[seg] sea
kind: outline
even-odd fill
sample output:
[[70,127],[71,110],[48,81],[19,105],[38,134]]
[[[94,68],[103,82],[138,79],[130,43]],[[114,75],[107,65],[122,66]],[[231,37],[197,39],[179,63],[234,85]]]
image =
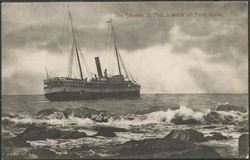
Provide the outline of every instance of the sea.
[[[248,128],[242,131],[242,128],[248,126],[248,94],[142,94],[140,98],[136,99],[106,99],[94,100],[58,102],[50,102],[42,95],[3,95],[1,101],[2,105],[2,138],[9,138],[14,137],[23,132],[31,125],[41,125],[62,130],[84,132],[89,136],[80,138],[54,139],[48,138],[40,140],[33,140],[27,141],[32,147],[10,146],[2,150],[6,157],[20,157],[20,155],[24,158],[40,158],[38,153],[26,153],[35,148],[45,148],[54,154],[59,155],[65,155],[74,150],[80,158],[99,157],[99,158],[112,157],[111,147],[133,140],[138,140],[162,138],[169,134],[172,130],[179,129],[193,129],[202,133],[206,136],[212,135],[210,133],[218,132],[229,139],[221,140],[212,140],[200,143],[206,146],[212,146],[215,151],[223,158],[238,158],[238,144],[239,136],[244,133],[248,133]],[[38,112],[52,108],[56,110],[61,111],[68,109],[87,108],[97,112],[92,113],[97,114],[102,111],[109,115],[107,121],[97,121],[90,116],[80,117],[73,114],[67,117],[55,115],[39,118],[35,116]],[[116,136],[112,137],[98,136],[92,136],[97,133],[96,126],[106,126],[126,129],[126,132],[115,132]],[[242,112],[234,110],[216,110],[219,105],[230,105],[244,108],[247,112]],[[192,119],[194,123],[181,123],[176,122],[177,116],[183,120]],[[214,120],[208,115],[212,112],[216,112],[218,116]],[[41,154],[47,154],[41,150]],[[82,151],[83,146],[87,147]],[[9,122],[4,124],[3,122]]]

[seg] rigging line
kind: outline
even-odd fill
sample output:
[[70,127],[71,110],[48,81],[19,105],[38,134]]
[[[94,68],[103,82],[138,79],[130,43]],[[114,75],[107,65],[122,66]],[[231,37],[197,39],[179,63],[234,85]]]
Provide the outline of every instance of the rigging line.
[[120,53],[118,54],[121,61],[122,66],[125,73],[128,78],[128,72],[126,68]]
[[[67,38],[66,41],[67,47],[66,48],[66,52],[68,55],[68,67],[70,67],[70,59],[72,52],[71,53],[72,48],[71,50],[70,45],[67,44],[70,44],[70,37],[69,39],[70,31],[70,26],[69,21],[68,21],[67,22],[66,34]],[[68,20],[69,20],[69,16],[67,16],[67,20]]]
[[69,78],[71,76],[71,72],[72,68],[71,70],[72,66],[72,62],[73,50],[73,46],[74,48],[73,43],[71,49],[68,53],[68,76]]
[[[126,77],[128,77],[129,79],[128,72],[125,66],[122,58],[118,49],[117,44],[118,46],[117,41],[117,36],[115,31],[111,23],[111,26],[113,30],[113,35],[114,41],[115,45],[114,43],[116,51],[116,52],[118,56],[118,60],[119,58],[118,63],[119,63],[119,59],[120,60],[124,71],[126,75]],[[119,74],[120,72],[120,67],[119,69]],[[119,64],[117,65],[121,66]]]
[[108,62],[108,69],[111,74],[113,74],[114,66],[113,55],[115,55],[113,52],[113,50],[111,38],[112,34],[111,30],[110,23],[107,23],[107,27],[106,38],[106,52],[109,59]]
[[84,54],[79,46],[78,46],[80,53],[80,55],[84,64],[84,68],[86,73],[87,73],[88,76],[89,74],[89,68],[87,64],[85,59]]
[[106,32],[106,45],[105,43],[106,47],[105,45],[106,49],[105,47],[107,56],[108,54],[108,39],[109,27],[108,28]]
[[116,60],[115,56],[116,58],[116,56],[114,44],[112,42],[112,35],[111,26],[109,22],[108,24],[108,31],[109,29],[108,38],[108,44],[109,42],[108,50],[110,58],[109,64],[110,64],[109,68],[110,72],[110,74],[114,75],[114,67]]
[[[68,75],[70,79],[72,76],[73,63],[74,59],[74,51],[75,45],[73,37],[72,38],[72,43],[73,41],[71,48],[69,52],[69,66],[68,64],[69,69],[68,67],[69,70]],[[68,26],[69,28],[69,25]]]
[[113,39],[115,48],[117,61],[118,65],[119,75],[121,75],[121,72],[119,59],[118,54],[118,50],[116,42],[116,36],[115,31],[113,27],[111,20],[110,23],[113,35]]
[[88,76],[89,72],[89,68],[86,62],[85,57],[80,47],[80,41],[78,36],[79,34],[77,29],[76,28],[75,24],[73,22],[74,31],[75,29],[76,35],[75,36],[77,45],[80,53],[81,54],[85,69],[85,70]]
[[79,57],[77,44],[76,39],[75,32],[73,26],[73,19],[69,10],[69,14],[71,22],[71,26],[73,34],[75,46],[75,48],[77,56],[78,63],[81,77],[82,80],[83,78],[82,72],[81,65]]
[[70,55],[70,59],[69,70],[69,79],[72,75],[72,71],[74,56],[74,52],[73,54],[74,50],[74,44],[73,42]]
[[[63,26],[62,24],[63,28],[62,26],[61,40],[61,45],[64,46],[64,39],[65,27],[65,23],[66,19],[65,21],[66,17],[66,13],[65,13],[63,21]],[[68,55],[68,52],[66,52],[66,55]],[[65,48],[61,47],[63,48],[63,52]],[[66,70],[67,72],[67,67]]]
[[80,53],[81,58],[84,64],[84,69],[87,75],[89,76],[90,69],[89,68],[86,62],[86,60],[83,52],[79,46],[78,46]]
[[[72,69],[73,78],[81,77],[81,76],[78,64],[76,63],[72,64],[72,65],[74,69]],[[74,59],[78,60],[77,59],[77,55],[75,54],[74,54]],[[74,49],[75,51],[75,46]]]
[[[85,73],[88,77],[89,75],[89,73],[87,68],[84,64],[84,75]],[[85,63],[85,60],[83,56],[83,54],[80,50],[79,54],[80,52],[80,56],[83,62]]]
[[64,37],[65,27],[67,15],[67,13],[66,11],[64,16],[63,23],[62,27],[63,25],[62,29],[62,33],[61,36],[62,34],[61,38],[62,46],[64,43]]
[[84,77],[86,72],[87,75],[89,75],[89,69],[84,56],[82,51],[79,45],[80,43],[79,44],[78,32],[75,25],[73,24],[74,31],[76,32],[75,36],[76,44],[80,54],[82,60],[84,65],[84,71],[85,69]]
[[74,47],[75,43],[74,45],[74,40],[72,36],[72,43],[73,41],[70,51],[68,52],[69,54],[69,60],[68,69],[69,73],[68,71],[68,76],[71,77],[72,75],[72,66],[74,58]]
[[[112,65],[111,69],[112,67],[112,72],[110,73],[114,74],[115,70],[115,67],[114,66],[116,61],[114,57],[113,61],[112,59],[112,63],[111,67]],[[115,51],[115,50],[112,51],[114,52],[112,52],[115,58]]]
[[111,46],[110,48],[110,35],[109,37],[110,33],[109,23],[108,25],[106,35],[106,47],[105,45],[106,49],[106,53],[108,58],[110,58],[108,61],[108,70],[111,71],[111,67],[112,61],[111,56],[112,58],[112,54],[110,50]]
[[[118,55],[120,57],[118,57],[121,61],[122,66],[125,73],[128,78],[128,72],[126,68],[123,60],[119,51],[117,49]],[[114,30],[114,34],[115,38],[114,36],[116,44],[117,44],[117,38],[116,33]]]
[[47,79],[49,78],[49,74],[48,73],[46,65],[45,68]]
[[133,78],[131,73],[129,71],[129,74],[131,78],[131,79],[135,84],[136,82]]
[[[61,40],[61,43],[63,51],[65,51],[66,47],[65,48],[63,47],[65,42],[64,40],[65,34],[64,36],[65,32],[65,28],[67,27],[65,27],[67,15],[67,12],[65,12],[63,20],[63,22],[62,27],[63,25],[62,29],[61,33],[62,31],[61,35],[60,39],[61,38],[59,41]],[[68,53],[67,50],[66,53]],[[67,67],[66,70],[67,72]]]

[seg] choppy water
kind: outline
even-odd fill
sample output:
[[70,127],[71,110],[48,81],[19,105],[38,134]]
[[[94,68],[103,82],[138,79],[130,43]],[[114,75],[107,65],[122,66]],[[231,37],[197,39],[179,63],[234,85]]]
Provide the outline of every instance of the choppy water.
[[[92,127],[103,125],[126,128],[128,132],[116,132],[117,137],[112,138],[102,137],[86,137],[78,139],[52,139],[29,141],[32,147],[47,147],[59,154],[67,154],[67,151],[73,148],[87,146],[91,148],[82,154],[82,158],[94,155],[101,157],[110,156],[109,149],[117,144],[121,144],[132,139],[137,140],[155,138],[161,138],[165,136],[173,129],[180,129],[191,128],[208,135],[212,132],[219,132],[226,136],[230,137],[228,140],[203,142],[204,145],[213,146],[218,153],[223,157],[238,157],[238,139],[242,132],[238,130],[244,125],[248,124],[248,111],[244,113],[236,111],[215,111],[220,115],[216,120],[205,118],[214,111],[219,104],[228,104],[243,107],[248,110],[248,94],[243,94],[161,94],[157,95],[142,95],[140,99],[118,100],[112,99],[108,99],[93,101],[51,102],[47,100],[42,96],[38,95],[28,96],[2,96],[2,113],[15,114],[19,115],[14,117],[3,116],[1,120],[7,120],[19,124],[45,124],[51,127],[63,130],[76,130],[80,132],[85,132],[89,135],[93,135],[97,132]],[[55,108],[59,110],[63,110],[69,108],[78,108],[85,107],[97,110],[102,110],[112,115],[106,122],[98,122],[90,118],[80,118],[73,115],[66,117],[55,115],[51,115],[44,119],[35,118],[33,115],[42,110],[50,108]],[[10,136],[15,136],[25,130],[25,127],[10,127],[2,128],[2,134]],[[184,120],[192,119],[200,123],[197,124],[190,124],[186,125],[173,123],[173,119],[181,116]],[[231,117],[231,122],[229,123],[227,117]]]

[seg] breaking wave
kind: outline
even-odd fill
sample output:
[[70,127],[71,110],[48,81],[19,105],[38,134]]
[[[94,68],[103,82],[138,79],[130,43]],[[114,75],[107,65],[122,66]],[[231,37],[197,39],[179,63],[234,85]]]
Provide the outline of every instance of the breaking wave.
[[247,120],[247,113],[243,113],[236,111],[213,111],[209,109],[203,112],[198,111],[194,111],[194,110],[185,106],[180,106],[180,108],[176,110],[173,110],[169,109],[165,111],[159,111],[153,112],[143,115],[136,115],[135,114],[134,119],[131,120],[131,115],[129,119],[125,116],[118,119],[115,119],[111,118],[108,123],[111,125],[121,126],[132,125],[143,125],[155,123],[179,124],[187,124],[185,125],[192,124],[226,124],[230,125],[237,124],[243,122]]
[[[145,114],[141,115],[137,114],[121,115],[119,116],[113,115],[92,109],[85,108],[81,108],[82,115],[79,111],[76,116],[75,112],[65,116],[65,112],[56,110],[42,115],[29,117],[30,116],[3,116],[2,120],[13,122],[17,124],[46,124],[51,125],[70,126],[68,125],[83,126],[107,125],[116,126],[121,126],[125,127],[150,124],[159,123],[187,125],[204,124],[222,124],[235,125],[242,122],[247,121],[247,117],[248,113],[244,113],[236,111],[217,111],[208,109],[202,112],[200,111],[196,111],[191,108],[184,106],[180,106],[180,108],[174,110],[170,109],[163,111],[158,111]],[[85,109],[88,113],[86,115]]]

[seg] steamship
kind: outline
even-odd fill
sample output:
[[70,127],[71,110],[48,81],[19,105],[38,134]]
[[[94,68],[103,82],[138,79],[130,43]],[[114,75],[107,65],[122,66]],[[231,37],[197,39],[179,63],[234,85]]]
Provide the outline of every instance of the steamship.
[[[72,34],[72,42],[71,51],[69,52],[68,71],[68,76],[62,77],[50,77],[46,68],[47,77],[44,81],[44,95],[48,100],[53,101],[64,101],[96,99],[109,98],[140,98],[140,85],[135,81],[130,73],[126,68],[118,49],[117,42],[116,34],[111,20],[107,20],[108,28],[107,33],[110,45],[113,52],[117,68],[116,68],[118,73],[114,74],[108,74],[107,68],[103,71],[101,67],[100,58],[95,56],[96,70],[97,68],[97,74],[93,73],[89,73],[87,65],[82,51],[79,45],[79,40],[77,36],[77,32],[71,13],[68,9],[68,17],[70,24],[70,30]],[[76,65],[79,72],[79,78],[72,77],[72,71],[74,59],[77,63]],[[83,73],[82,62],[84,62],[84,68],[86,72],[85,74]]]

